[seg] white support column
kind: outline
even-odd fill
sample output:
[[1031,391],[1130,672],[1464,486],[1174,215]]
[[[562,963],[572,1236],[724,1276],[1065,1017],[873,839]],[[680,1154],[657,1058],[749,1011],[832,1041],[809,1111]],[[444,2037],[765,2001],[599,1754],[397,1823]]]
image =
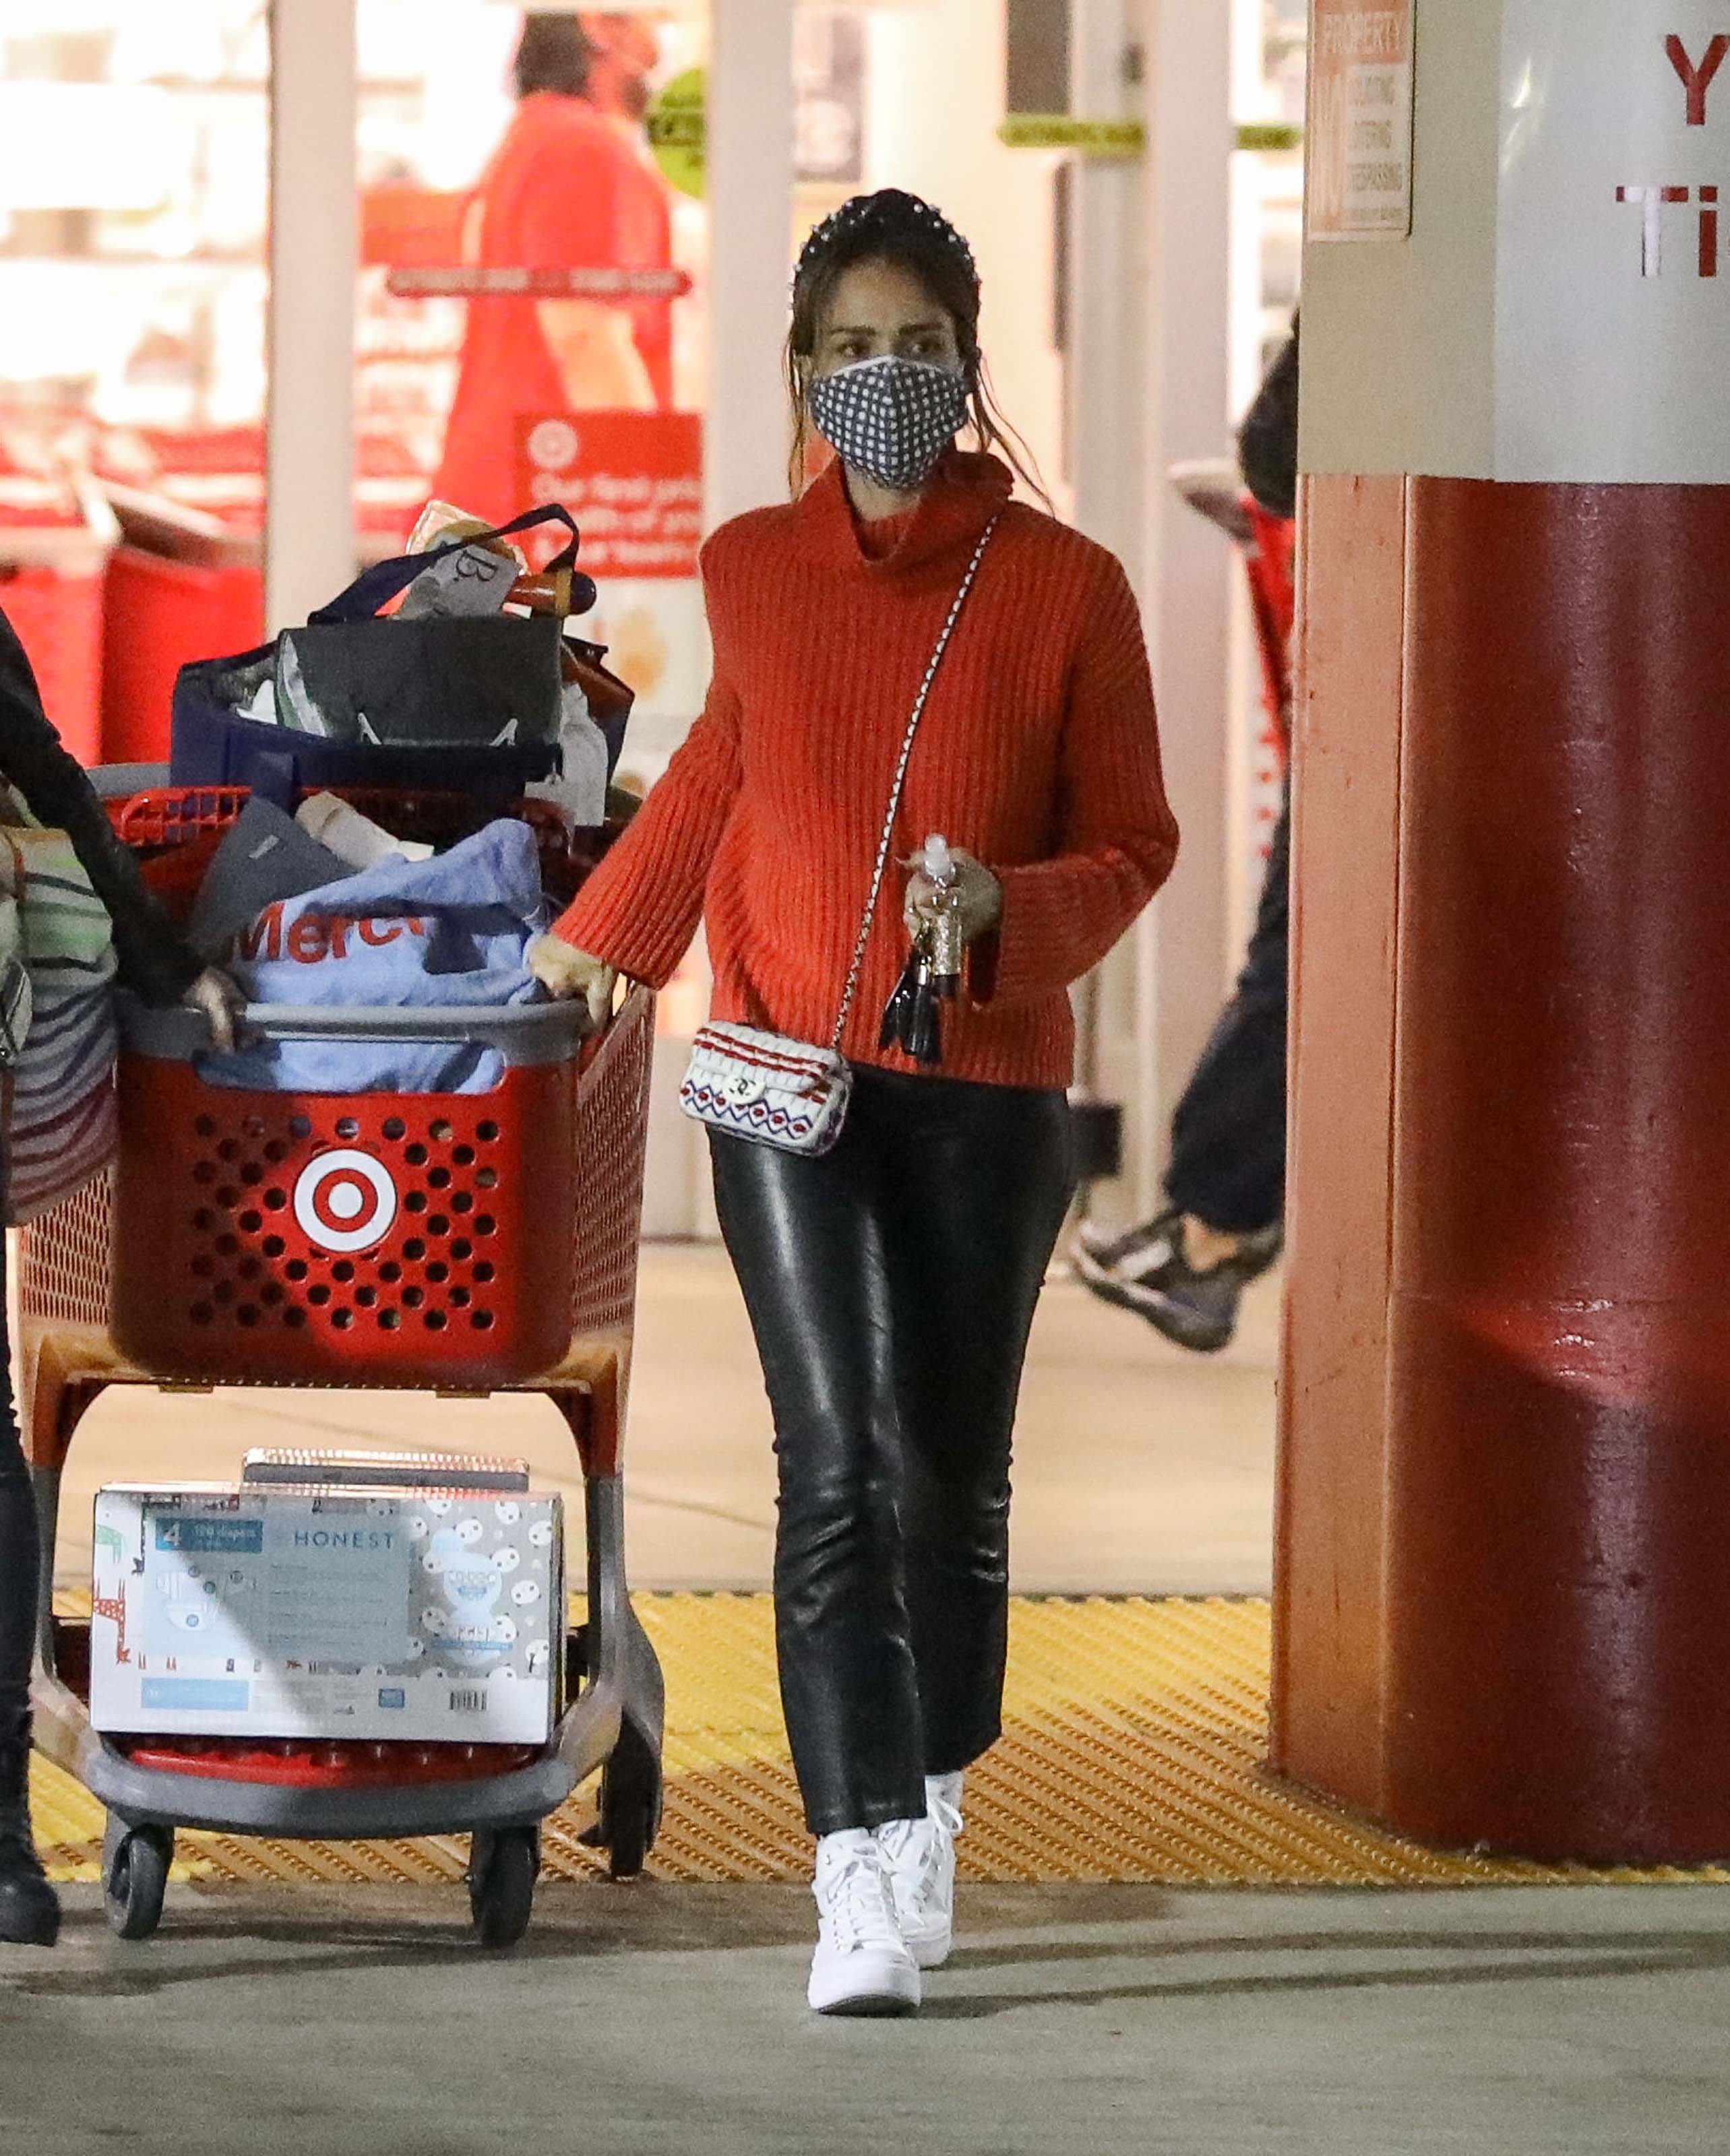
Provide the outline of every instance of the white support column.
[[[1070,413],[1077,523],[1120,555],[1138,590],[1156,675],[1170,789],[1184,836],[1173,884],[1089,983],[1088,1085],[1125,1109],[1125,1178],[1094,1194],[1107,1215],[1146,1214],[1157,1205],[1172,1109],[1218,1010],[1231,968],[1232,558],[1221,536],[1177,498],[1166,475],[1174,462],[1219,456],[1229,448],[1232,0],[1074,0],[1073,109],[1080,118],[1115,118],[1141,106],[1150,130],[1147,157],[1138,166],[1080,161],[1074,178]],[[1124,53],[1135,41],[1142,46],[1142,89],[1125,81]]]
[[354,336],[358,213],[355,173],[357,84],[354,0],[275,0],[270,10],[271,75],[270,216],[265,540],[265,612],[269,630],[300,621],[353,578],[356,557],[354,510]]
[[[705,137],[709,236],[708,393],[705,429],[705,528],[710,530],[743,511],[787,498],[790,429],[780,363],[788,310],[794,185],[794,0],[712,0]],[[657,1044],[655,1084],[658,1112],[650,1158],[649,1216],[662,1234],[718,1237],[706,1147],[698,1126],[667,1108],[688,1050],[669,1037]]]
[[[1076,526],[1118,555],[1135,583],[1142,585],[1146,476],[1142,450],[1146,326],[1142,286],[1144,187],[1136,162],[1075,157],[1069,174],[1068,329],[1066,377],[1068,459]],[[1156,1101],[1142,1074],[1139,1042],[1150,1026],[1155,986],[1146,934],[1137,931],[1077,988],[1078,1086],[1082,1094],[1118,1105],[1123,1111],[1125,1181],[1092,1194],[1090,1202],[1107,1215],[1136,1210],[1144,1194],[1135,1165],[1155,1151],[1161,1127]],[[1070,110],[1076,118],[1097,121],[1129,117],[1140,97],[1131,79],[1138,31],[1135,0],[1071,0]]]
[[1225,0],[1143,0],[1150,146],[1143,175],[1147,254],[1142,599],[1161,707],[1167,784],[1182,831],[1182,850],[1172,882],[1140,929],[1137,1099],[1155,1106],[1133,1136],[1132,1178],[1142,1210],[1156,1199],[1170,1113],[1217,1016],[1237,955],[1229,948],[1231,629],[1231,555],[1216,531],[1178,499],[1166,477],[1172,463],[1219,455],[1228,448],[1232,107],[1232,6]]
[[[1142,188],[1135,162],[1077,157],[1071,180],[1068,434],[1076,524],[1119,556],[1135,578],[1142,552],[1144,474],[1140,454],[1144,389],[1140,360],[1144,331],[1140,260]],[[1130,111],[1130,64],[1136,38],[1133,0],[1072,0],[1072,108],[1076,116],[1090,121],[1121,119]]]
[[710,213],[710,374],[706,449],[706,521],[709,529],[744,511],[785,498],[789,427],[780,365],[787,314],[794,170],[793,0],[713,0],[707,120],[707,161]]

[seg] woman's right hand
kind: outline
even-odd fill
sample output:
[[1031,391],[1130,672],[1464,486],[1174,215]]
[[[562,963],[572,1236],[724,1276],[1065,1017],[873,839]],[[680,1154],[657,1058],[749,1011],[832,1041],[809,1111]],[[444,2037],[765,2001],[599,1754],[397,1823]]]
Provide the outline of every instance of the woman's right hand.
[[600,958],[579,950],[554,934],[540,936],[528,948],[526,959],[531,972],[552,996],[559,1000],[581,1000],[586,1006],[590,1030],[597,1032],[605,1026],[610,1015],[618,974],[616,969]]

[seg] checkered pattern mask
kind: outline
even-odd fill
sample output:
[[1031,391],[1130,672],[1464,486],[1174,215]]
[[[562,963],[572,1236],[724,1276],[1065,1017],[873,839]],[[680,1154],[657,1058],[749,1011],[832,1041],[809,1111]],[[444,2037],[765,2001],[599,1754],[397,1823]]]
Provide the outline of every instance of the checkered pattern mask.
[[968,384],[963,373],[950,367],[889,355],[852,363],[811,383],[808,400],[814,424],[847,464],[888,489],[909,492],[921,486],[967,418]]

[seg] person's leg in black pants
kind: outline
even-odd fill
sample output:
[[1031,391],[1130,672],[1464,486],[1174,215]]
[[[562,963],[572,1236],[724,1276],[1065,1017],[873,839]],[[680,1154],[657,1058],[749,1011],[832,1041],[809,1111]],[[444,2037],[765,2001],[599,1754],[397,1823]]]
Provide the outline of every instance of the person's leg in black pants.
[[1276,1260],[1282,1245],[1285,1173],[1290,895],[1290,788],[1271,844],[1256,921],[1241,973],[1173,1115],[1166,1208],[1155,1218],[1121,1234],[1084,1224],[1074,1250],[1077,1270],[1084,1282],[1105,1300],[1137,1311],[1168,1338],[1202,1353],[1223,1349],[1233,1336],[1243,1290]]
[[1167,1193],[1173,1207],[1223,1235],[1255,1235],[1276,1226],[1283,1217],[1285,1165],[1290,904],[1290,791],[1274,832],[1254,931],[1233,997],[1222,1014],[1173,1116]]
[[837,1149],[821,1158],[797,1158],[735,1137],[711,1136],[719,1222],[751,1318],[772,1409],[780,1486],[775,1592],[778,1664],[784,1712],[809,1828],[817,1836],[904,1815],[924,1804],[921,1722],[900,1566],[896,1509],[898,1435],[888,1347],[891,1313],[877,1205],[878,1148],[856,1104]]
[[36,1858],[28,1814],[28,1781],[30,1747],[29,1681],[33,1659],[41,1553],[34,1495],[18,1428],[11,1386],[5,1320],[4,1242],[0,1237],[0,1942],[52,1945],[58,1932],[59,1906]]
[[901,1522],[904,1585],[924,1729],[925,1774],[935,1778],[959,1773],[999,1737],[1007,1642],[1011,1445],[1027,1340],[1047,1267],[1074,1188],[1068,1107],[1062,1095],[914,1081],[897,1105],[899,1145],[909,1171],[887,1174],[882,1207],[889,1268],[897,1409],[902,1442]]
[[925,1775],[965,1767],[999,1729],[1006,1618],[1009,1444],[1025,1347],[1037,1296],[1072,1188],[1067,1107],[1061,1096],[862,1070],[841,1144],[822,1160],[801,1159],[720,1136],[713,1142],[718,1209],[758,1338],[775,1418],[782,1499],[776,1562],[777,1636],[784,1704],[809,1824],[818,1835],[923,1815]]

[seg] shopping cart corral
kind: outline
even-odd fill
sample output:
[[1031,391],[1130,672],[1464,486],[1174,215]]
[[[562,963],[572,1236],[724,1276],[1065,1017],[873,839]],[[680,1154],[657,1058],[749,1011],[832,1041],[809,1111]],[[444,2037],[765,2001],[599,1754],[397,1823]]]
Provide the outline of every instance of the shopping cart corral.
[[[23,1232],[19,1263],[21,1419],[51,1549],[64,1466],[81,1417],[111,1386],[310,1385],[544,1395],[570,1430],[584,1480],[588,1576],[586,1622],[567,1639],[565,1703],[545,1747],[105,1736],[90,1726],[88,1625],[54,1614],[44,1589],[35,1698],[39,1745],[108,1806],[104,1873],[110,1921],[128,1938],[155,1928],[178,1827],[288,1838],[346,1839],[470,1833],[470,1894],[481,1938],[510,1944],[529,1922],[543,1820],[593,1774],[601,1777],[594,1840],[619,1878],[641,1871],[660,1820],[662,1696],[661,1668],[630,1603],[623,1555],[622,1435],[630,1362],[654,999],[635,991],[598,1042],[583,1043],[571,1006],[539,1004],[480,1011],[252,1009],[246,1023],[268,1038],[481,1040],[502,1059],[500,1083],[480,1095],[332,1095],[230,1091],[203,1082],[193,1060],[206,1040],[193,1014],[126,1009],[120,1071],[121,1147],[116,1169]],[[442,1487],[444,1469],[397,1459],[381,1475]]]

